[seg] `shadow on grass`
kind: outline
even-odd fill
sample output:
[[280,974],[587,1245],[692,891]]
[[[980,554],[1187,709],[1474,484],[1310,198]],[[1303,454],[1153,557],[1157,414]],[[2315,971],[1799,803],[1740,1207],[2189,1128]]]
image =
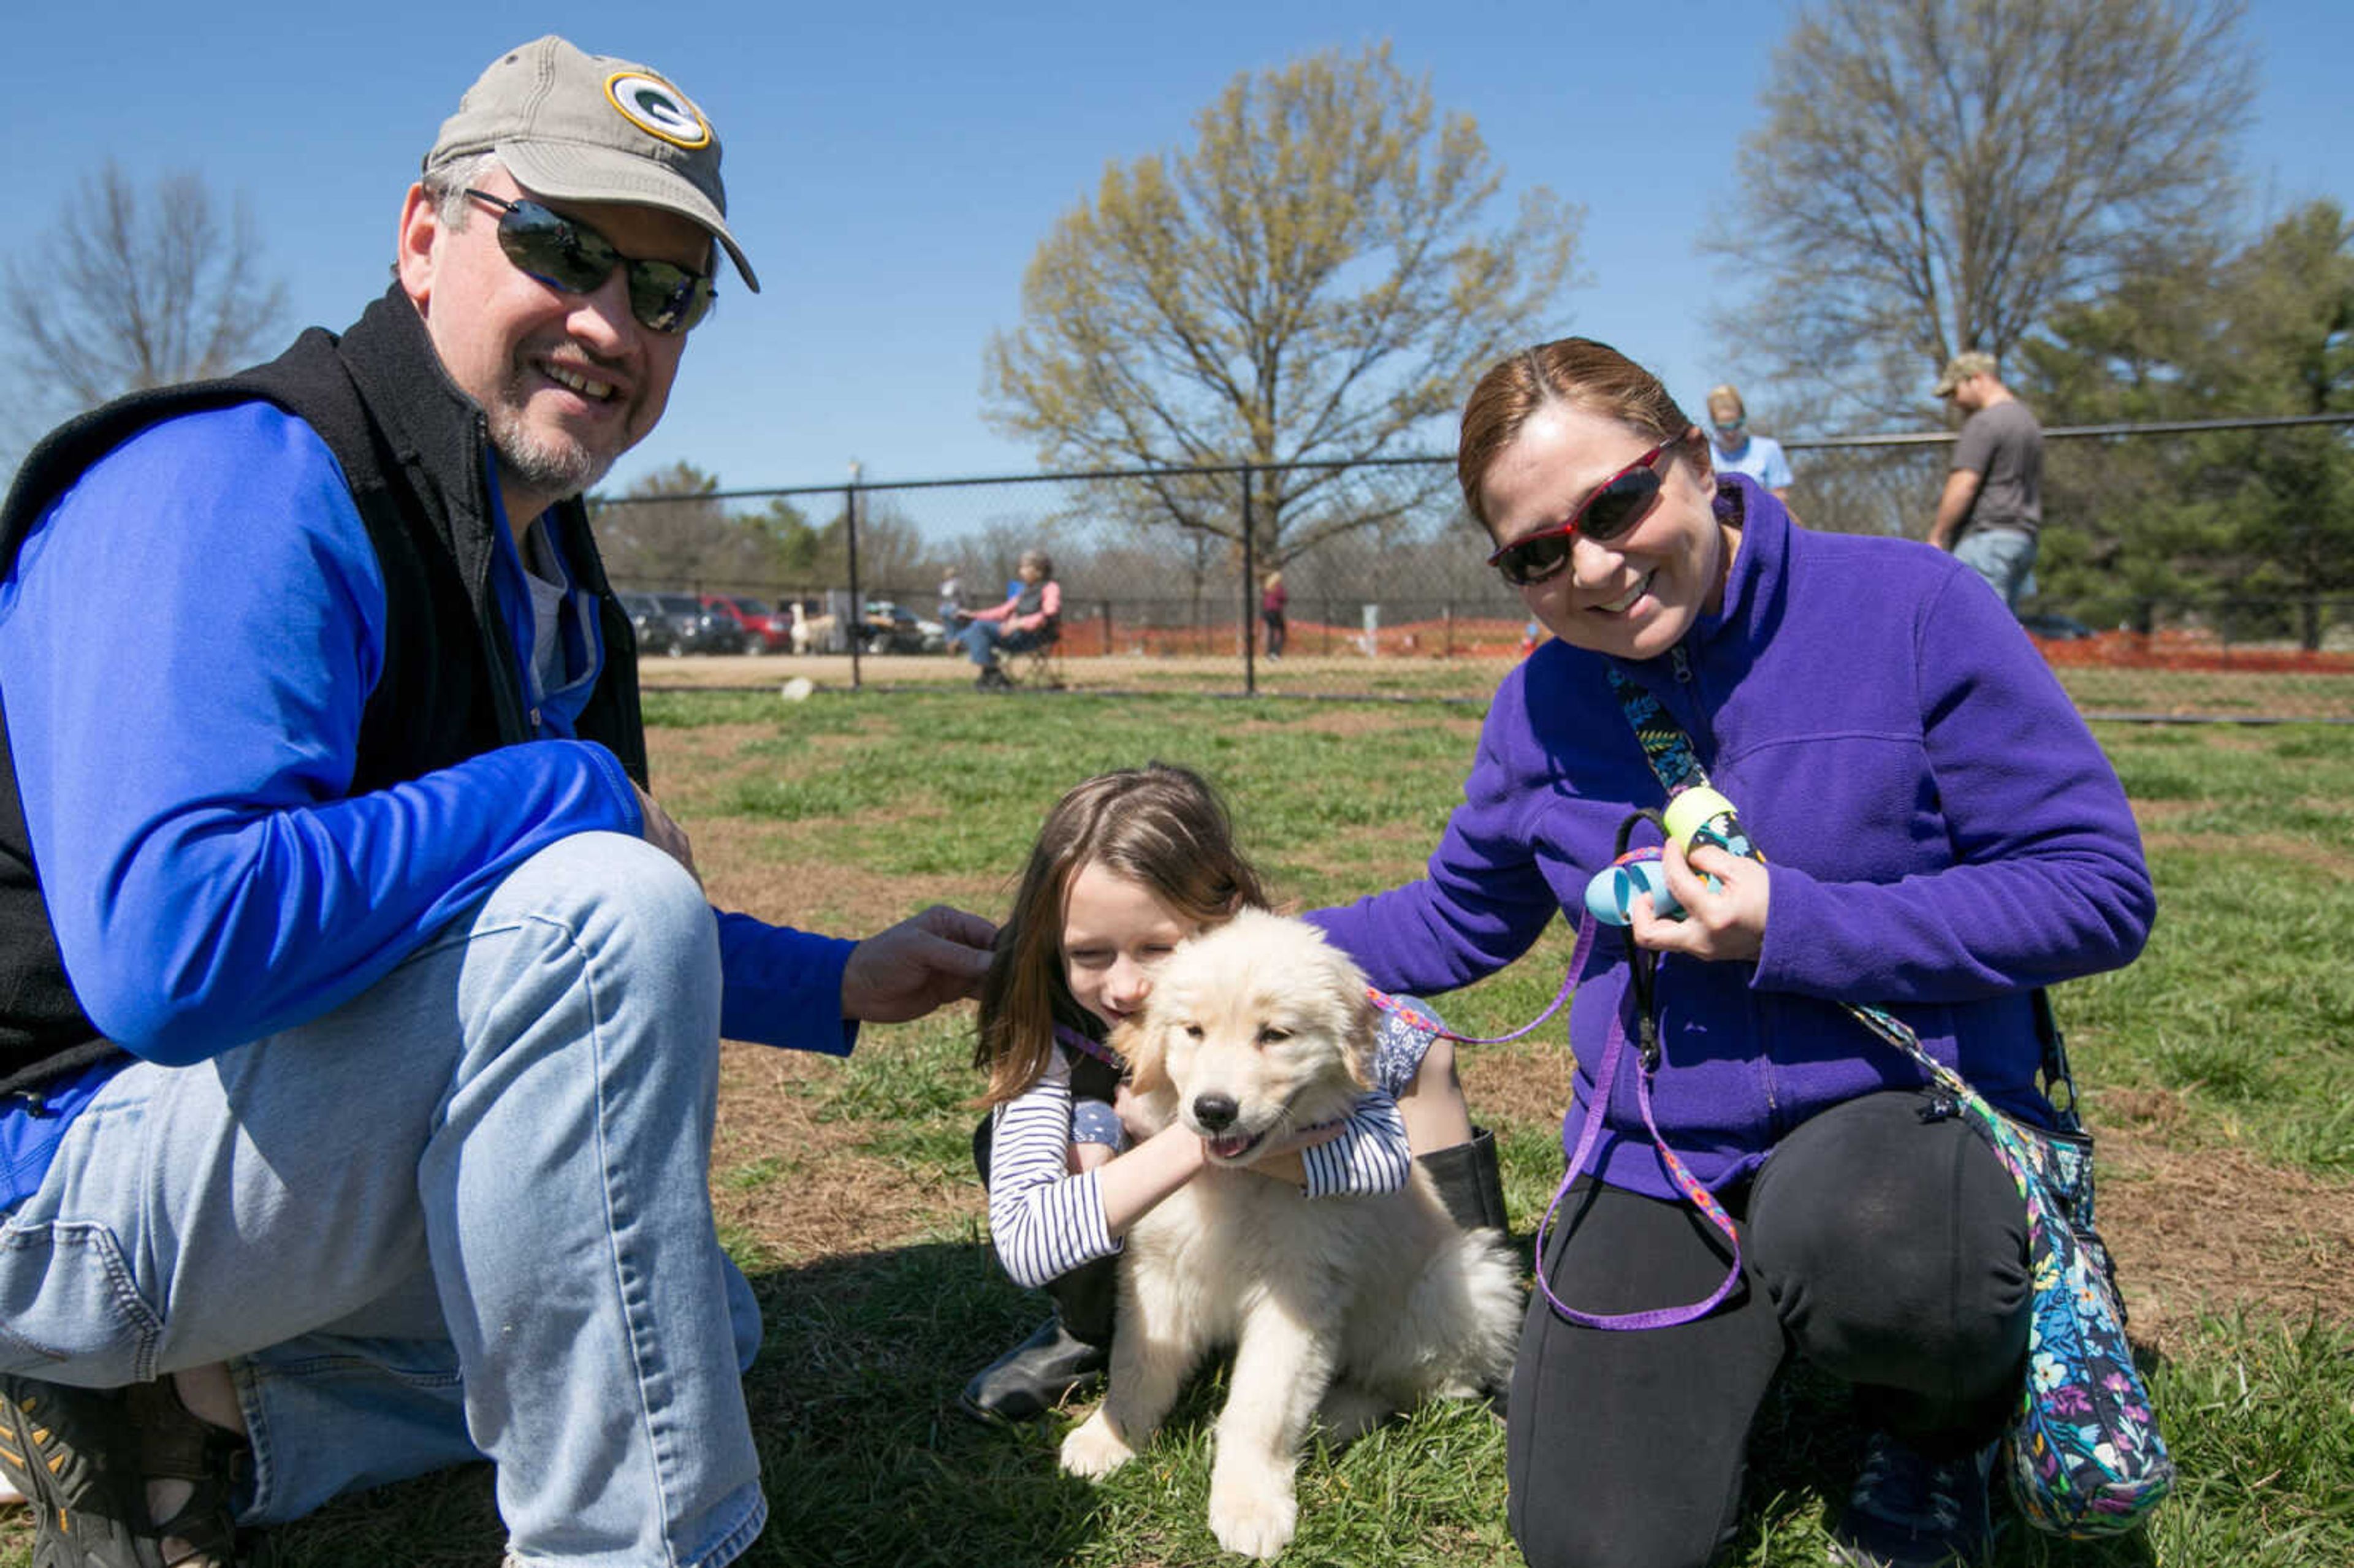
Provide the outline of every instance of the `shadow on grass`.
[[[1102,1489],[1062,1476],[1055,1457],[1064,1423],[984,1427],[958,1412],[955,1394],[973,1370],[1034,1327],[1045,1301],[1008,1283],[980,1244],[945,1240],[751,1273],[764,1319],[764,1348],[745,1383],[771,1511],[767,1530],[741,1562],[749,1565],[1040,1568],[1072,1563],[1217,1562],[1200,1509],[1207,1481],[1208,1430],[1225,1393],[1223,1372],[1196,1379],[1144,1464]],[[1504,1529],[1502,1429],[1476,1410],[1431,1408],[1339,1455],[1318,1448],[1300,1473],[1304,1533],[1291,1554],[1305,1563],[1363,1562],[1369,1550],[1395,1562],[1518,1563]],[[1861,1441],[1845,1386],[1798,1363],[1776,1381],[1752,1434],[1748,1492],[1736,1538],[1720,1561],[1729,1566],[1822,1562],[1822,1537],[1842,1503]],[[502,1539],[484,1466],[354,1497],[276,1534],[277,1568],[384,1564],[388,1568],[481,1568]],[[2147,1535],[2107,1543],[2064,1542],[2040,1536],[2012,1518],[1989,1568],[2147,1568],[2158,1559]],[[2167,1378],[2165,1365],[2145,1348],[2140,1358],[2154,1383]]]
[[1094,1534],[1096,1489],[1061,1475],[1055,1460],[1061,1423],[1015,1428],[981,1425],[958,1411],[955,1395],[973,1370],[1035,1327],[1044,1298],[1018,1289],[998,1272],[982,1245],[934,1242],[753,1274],[764,1320],[764,1349],[746,1384],[772,1512],[766,1533],[744,1561],[755,1564],[994,1564],[1030,1568],[1069,1562]]
[[[1721,1560],[1727,1564],[1757,1564],[1791,1560],[1790,1537],[1795,1533],[1828,1536],[1845,1503],[1865,1436],[1855,1415],[1849,1386],[1796,1361],[1775,1380],[1751,1434],[1747,1490],[1738,1532]],[[2025,1523],[2009,1500],[2007,1481],[1999,1467],[1993,1480],[1997,1546],[1986,1568],[2148,1568],[2159,1559],[2147,1531],[2118,1540],[2078,1542],[2042,1534]],[[2157,1351],[2137,1346],[2137,1364],[2154,1383],[2164,1361]]]
[[[1033,1568],[1069,1562],[1093,1534],[1095,1489],[1062,1476],[1055,1462],[1059,1425],[1021,1429],[985,1428],[958,1413],[954,1396],[973,1367],[1033,1327],[1042,1300],[1008,1284],[978,1245],[939,1242],[752,1273],[764,1322],[764,1347],[745,1384],[771,1513],[765,1532],[739,1563],[754,1565],[987,1564]],[[504,1536],[493,1501],[490,1467],[482,1464],[355,1495],[271,1534],[276,1568],[477,1568],[495,1559]]]

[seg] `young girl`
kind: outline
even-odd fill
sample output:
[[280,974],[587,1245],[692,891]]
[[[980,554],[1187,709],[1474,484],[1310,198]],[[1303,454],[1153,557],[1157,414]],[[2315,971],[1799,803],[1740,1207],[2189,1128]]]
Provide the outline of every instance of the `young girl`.
[[[1057,1315],[967,1383],[960,1403],[981,1418],[1027,1419],[1051,1409],[1105,1368],[1116,1296],[1112,1264],[1128,1227],[1205,1168],[1202,1139],[1177,1124],[1129,1148],[1115,1108],[1124,1065],[1106,1043],[1109,1031],[1142,1007],[1154,969],[1177,943],[1266,899],[1257,875],[1234,845],[1227,815],[1211,787],[1187,768],[1158,764],[1099,776],[1071,789],[1048,814],[1029,860],[982,991],[975,1065],[988,1071],[991,1114],[975,1131],[975,1160],[989,1188],[991,1229],[1000,1261],[1018,1282],[1048,1290]],[[1253,1165],[1257,1174],[1301,1185],[1310,1197],[1394,1191],[1407,1180],[1409,1159],[1420,1154],[1460,1224],[1503,1227],[1505,1219],[1491,1138],[1472,1132],[1447,1042],[1434,1040],[1437,1025],[1409,1002],[1383,998],[1374,1092],[1343,1122],[1301,1130]]]

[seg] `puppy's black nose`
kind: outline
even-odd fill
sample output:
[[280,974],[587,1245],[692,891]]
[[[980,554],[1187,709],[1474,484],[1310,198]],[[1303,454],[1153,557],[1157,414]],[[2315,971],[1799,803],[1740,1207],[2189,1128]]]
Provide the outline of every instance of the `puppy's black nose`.
[[1204,1094],[1196,1097],[1193,1105],[1195,1118],[1204,1128],[1214,1131],[1223,1130],[1234,1122],[1238,1113],[1238,1104],[1233,1097],[1221,1094]]

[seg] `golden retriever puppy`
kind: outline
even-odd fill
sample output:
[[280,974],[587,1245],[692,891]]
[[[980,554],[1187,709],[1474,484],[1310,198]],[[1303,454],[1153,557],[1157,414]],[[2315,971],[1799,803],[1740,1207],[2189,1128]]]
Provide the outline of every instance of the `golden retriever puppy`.
[[1303,1437],[1318,1416],[1343,1441],[1424,1398],[1469,1396],[1502,1380],[1511,1357],[1522,1308],[1517,1267],[1492,1234],[1458,1230],[1420,1166],[1396,1193],[1308,1199],[1298,1186],[1246,1169],[1270,1143],[1291,1132],[1341,1118],[1369,1090],[1375,1018],[1362,972],[1307,923],[1253,910],[1178,948],[1159,973],[1142,1015],[1115,1038],[1133,1070],[1132,1090],[1156,1128],[1179,1120],[1206,1141],[1210,1167],[1132,1226],[1121,1258],[1119,1311],[1103,1405],[1064,1440],[1060,1465],[1070,1474],[1097,1478],[1121,1466],[1150,1437],[1195,1366],[1214,1346],[1235,1346],[1229,1396],[1216,1425],[1208,1522],[1225,1549],[1263,1559],[1280,1552],[1297,1528],[1294,1475]]

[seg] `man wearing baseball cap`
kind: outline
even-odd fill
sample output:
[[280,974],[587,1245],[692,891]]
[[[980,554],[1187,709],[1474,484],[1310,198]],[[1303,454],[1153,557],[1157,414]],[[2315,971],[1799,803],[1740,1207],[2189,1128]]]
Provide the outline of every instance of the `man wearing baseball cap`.
[[[487,1456],[514,1563],[722,1564],[742,1552],[766,1519],[739,1377],[760,1337],[748,1287],[716,1241],[706,1181],[720,1035],[844,1054],[862,1020],[907,1020],[973,991],[987,961],[988,923],[937,907],[859,943],[784,929],[705,903],[685,836],[650,796],[630,623],[606,584],[578,495],[659,420],[690,331],[708,314],[721,249],[748,291],[758,283],[727,221],[718,135],[697,103],[652,69],[544,37],[494,60],[444,125],[401,209],[394,285],[340,337],[313,329],[278,359],[225,381],[141,393],[63,426],[26,461],[0,524],[0,1475],[36,1502],[34,1561],[54,1568],[235,1563],[238,1527],[292,1519],[344,1490]],[[135,643],[112,611],[128,586],[143,605]]]
[[2011,607],[2034,591],[2032,573],[2041,525],[2041,429],[2033,413],[1997,377],[1998,363],[1991,355],[1969,350],[1951,358],[1934,390],[1967,412],[1928,540],[1978,571]]

